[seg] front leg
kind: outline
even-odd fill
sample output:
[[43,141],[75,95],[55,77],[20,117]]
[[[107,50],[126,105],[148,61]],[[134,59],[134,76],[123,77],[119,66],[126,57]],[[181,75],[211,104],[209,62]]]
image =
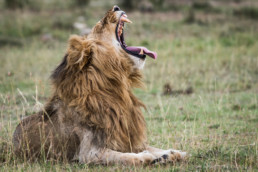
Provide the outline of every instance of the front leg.
[[100,148],[95,145],[92,144],[91,141],[93,137],[92,132],[88,131],[84,133],[81,141],[79,150],[78,155],[79,160],[81,163],[94,164],[112,164],[133,165],[147,165],[152,163],[156,158],[156,157],[147,151],[146,151],[139,153],[124,153],[112,150],[107,148],[103,149]]
[[150,153],[146,152],[136,153],[124,153],[107,149],[103,149],[103,150],[96,148],[90,148],[92,149],[88,152],[80,152],[79,156],[79,160],[81,163],[94,164],[102,164],[109,165],[113,164],[128,165],[148,165],[152,163],[156,158],[155,156]]
[[155,156],[156,158],[152,163],[152,164],[159,163],[175,162],[178,161],[185,159],[185,158],[187,154],[186,152],[183,152],[179,150],[172,150],[174,149],[165,150],[149,146],[148,146],[146,150]]

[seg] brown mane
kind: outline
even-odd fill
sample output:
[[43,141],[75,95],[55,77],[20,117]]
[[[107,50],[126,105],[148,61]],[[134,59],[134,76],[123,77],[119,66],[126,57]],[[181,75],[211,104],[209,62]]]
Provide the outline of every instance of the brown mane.
[[[68,51],[62,63],[56,69],[51,76],[54,87],[54,95],[60,98],[68,107],[73,109],[80,114],[80,119],[77,119],[79,123],[103,134],[96,137],[95,141],[101,140],[103,142],[103,138],[97,137],[105,137],[105,143],[97,143],[105,146],[114,150],[118,150],[124,152],[139,151],[143,149],[146,140],[145,123],[140,107],[145,107],[131,92],[132,87],[142,85],[141,79],[141,75],[138,69],[133,69],[130,60],[125,53],[118,52],[111,46],[105,44],[105,43],[95,39],[89,39],[77,36],[72,36],[69,41]],[[73,114],[66,114],[68,116]]]

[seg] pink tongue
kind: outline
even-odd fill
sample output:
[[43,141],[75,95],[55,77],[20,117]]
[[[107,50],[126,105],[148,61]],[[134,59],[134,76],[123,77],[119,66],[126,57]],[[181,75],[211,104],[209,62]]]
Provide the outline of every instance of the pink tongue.
[[142,48],[143,52],[143,54],[147,55],[154,59],[158,58],[157,57],[157,53],[155,52],[153,52],[144,47],[137,47],[130,46],[126,47],[126,49],[133,52],[137,54],[140,54]]

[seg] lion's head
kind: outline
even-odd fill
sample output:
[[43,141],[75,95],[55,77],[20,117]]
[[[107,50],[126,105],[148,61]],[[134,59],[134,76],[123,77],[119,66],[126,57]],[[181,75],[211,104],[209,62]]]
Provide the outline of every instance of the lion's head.
[[115,5],[114,7],[107,12],[105,17],[100,21],[97,24],[92,31],[92,35],[103,41],[106,41],[113,45],[118,50],[126,52],[129,56],[129,57],[134,63],[137,68],[141,69],[143,68],[146,56],[147,55],[154,59],[158,58],[156,53],[151,51],[144,47],[136,46],[127,46],[125,41],[124,28],[125,23],[132,23],[128,18],[125,12],[121,10],[118,6]]

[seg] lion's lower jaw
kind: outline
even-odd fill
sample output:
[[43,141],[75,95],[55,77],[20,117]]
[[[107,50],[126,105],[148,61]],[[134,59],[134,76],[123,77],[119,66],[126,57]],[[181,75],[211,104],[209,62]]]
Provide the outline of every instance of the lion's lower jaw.
[[134,68],[140,69],[140,70],[144,68],[145,64],[145,59],[143,59],[130,55],[129,56],[131,60],[132,60],[134,64]]

